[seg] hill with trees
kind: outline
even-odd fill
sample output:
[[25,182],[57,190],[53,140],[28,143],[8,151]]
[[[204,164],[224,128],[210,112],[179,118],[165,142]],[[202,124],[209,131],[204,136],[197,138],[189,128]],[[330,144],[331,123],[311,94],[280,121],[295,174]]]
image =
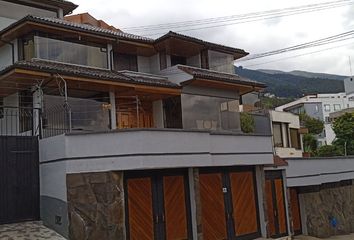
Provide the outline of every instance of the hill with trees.
[[297,98],[301,97],[306,94],[325,93],[335,93],[344,91],[344,84],[343,82],[344,76],[315,73],[312,73],[296,71],[288,73],[279,71],[267,70],[252,70],[240,67],[235,67],[236,74],[241,76],[247,78],[267,84],[266,92],[273,94],[278,97],[285,98]]

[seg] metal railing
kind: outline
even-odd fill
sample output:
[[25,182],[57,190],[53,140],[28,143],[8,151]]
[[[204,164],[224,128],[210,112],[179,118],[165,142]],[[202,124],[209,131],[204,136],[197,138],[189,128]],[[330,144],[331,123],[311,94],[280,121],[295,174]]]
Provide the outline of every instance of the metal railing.
[[0,105],[0,136],[41,136],[41,109],[36,108],[20,107],[4,106]]

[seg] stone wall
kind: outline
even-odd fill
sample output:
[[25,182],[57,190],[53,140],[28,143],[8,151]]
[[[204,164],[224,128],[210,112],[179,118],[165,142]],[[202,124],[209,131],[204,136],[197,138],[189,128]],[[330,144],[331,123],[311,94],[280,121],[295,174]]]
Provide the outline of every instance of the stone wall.
[[[354,232],[354,186],[351,181],[344,183],[326,184],[319,187],[310,189],[300,189],[300,198],[302,198],[302,207],[306,216],[302,219],[306,219],[306,223],[308,235],[323,238],[335,235],[347,234]],[[337,225],[335,228],[331,223],[331,219],[336,219]]]
[[103,172],[101,173],[85,173],[71,174],[67,175],[67,196],[68,204],[69,226],[69,239],[74,240],[121,240],[125,239],[124,212],[124,199],[123,176],[123,172]]

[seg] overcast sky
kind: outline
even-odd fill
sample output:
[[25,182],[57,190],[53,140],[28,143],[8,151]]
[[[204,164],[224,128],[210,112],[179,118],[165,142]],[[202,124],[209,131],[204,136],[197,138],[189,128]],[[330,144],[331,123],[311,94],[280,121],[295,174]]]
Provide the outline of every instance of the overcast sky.
[[[74,13],[88,12],[95,17],[119,28],[183,21],[225,16],[290,7],[323,2],[330,0],[253,0],[241,1],[219,0],[127,0],[72,0],[79,6]],[[261,21],[195,31],[183,32],[183,34],[194,36],[209,41],[243,49],[253,54],[282,48],[318,39],[348,31],[354,30],[354,5],[339,8]],[[351,56],[354,70],[354,39],[321,47],[307,49],[286,54],[244,62],[235,64],[254,69],[274,69],[286,71],[299,70],[350,75],[349,56]],[[309,52],[318,52],[310,55],[304,55]],[[320,50],[331,48],[331,50],[319,52]],[[292,58],[288,58],[295,55],[303,56]],[[267,64],[255,65],[266,62],[272,62]],[[156,39],[159,35],[151,36]]]

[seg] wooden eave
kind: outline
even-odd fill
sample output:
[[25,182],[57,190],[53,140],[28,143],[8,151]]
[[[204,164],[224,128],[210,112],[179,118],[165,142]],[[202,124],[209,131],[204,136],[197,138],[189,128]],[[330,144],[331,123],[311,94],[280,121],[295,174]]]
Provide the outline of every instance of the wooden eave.
[[182,87],[184,85],[189,85],[203,87],[214,88],[218,89],[235,90],[239,91],[240,95],[242,95],[255,91],[260,91],[264,89],[264,88],[257,86],[250,85],[238,83],[222,82],[223,81],[214,80],[199,78],[196,78],[189,80],[182,83]]
[[206,48],[200,44],[196,43],[186,40],[171,37],[161,41],[155,44],[155,48],[159,51],[166,51],[166,54],[173,55],[190,57],[199,54],[202,49]]

